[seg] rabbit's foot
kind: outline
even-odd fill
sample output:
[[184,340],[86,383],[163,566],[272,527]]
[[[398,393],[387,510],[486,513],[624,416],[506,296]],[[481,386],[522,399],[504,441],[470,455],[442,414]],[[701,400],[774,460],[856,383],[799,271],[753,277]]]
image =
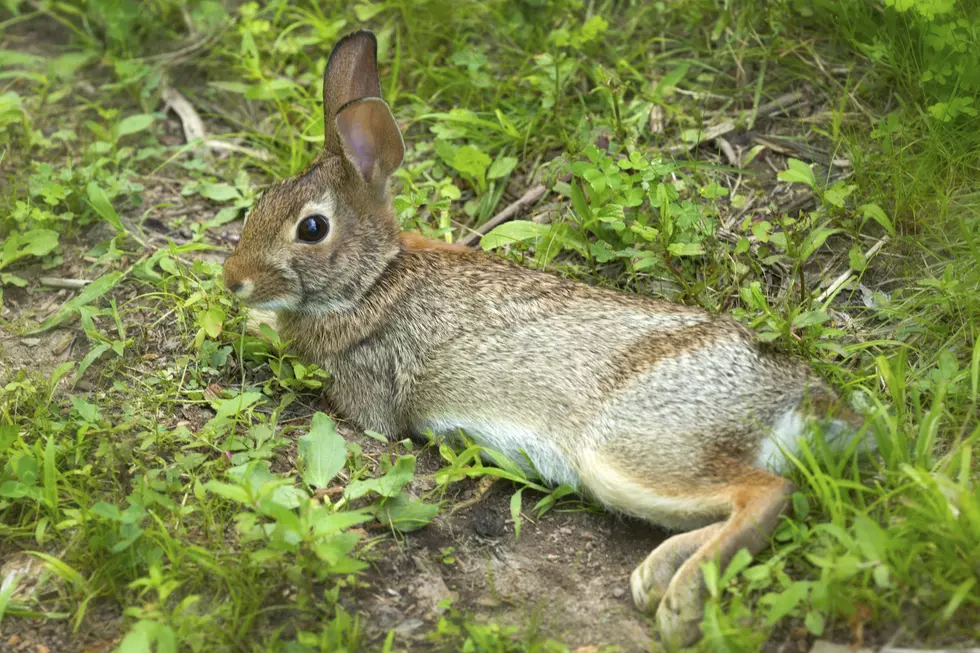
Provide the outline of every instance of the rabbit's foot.
[[671,650],[688,647],[700,639],[704,605],[702,596],[700,570],[695,569],[696,574],[679,574],[671,584],[663,598],[656,613],[657,626],[662,642]]
[[630,587],[635,606],[641,611],[650,612],[660,604],[677,572],[690,557],[723,526],[723,523],[716,523],[701,529],[673,536],[661,543],[631,574]]

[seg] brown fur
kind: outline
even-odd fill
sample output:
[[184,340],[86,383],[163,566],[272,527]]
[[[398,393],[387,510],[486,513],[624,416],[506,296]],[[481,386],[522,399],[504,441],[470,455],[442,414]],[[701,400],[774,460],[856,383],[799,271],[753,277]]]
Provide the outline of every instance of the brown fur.
[[603,389],[611,394],[627,384],[636,376],[643,373],[664,360],[700,350],[727,339],[740,339],[751,342],[751,337],[740,324],[723,320],[712,320],[686,326],[670,331],[647,334],[627,350],[622,352],[613,359],[608,376],[602,379]]
[[401,235],[402,244],[405,250],[412,252],[441,250],[451,252],[471,252],[470,248],[456,243],[448,243],[444,241],[428,238],[413,232],[403,232]]
[[[460,429],[523,466],[529,458],[546,482],[570,482],[611,509],[674,528],[697,529],[664,542],[634,572],[630,584],[638,607],[655,607],[662,632],[673,641],[686,644],[697,638],[703,591],[700,564],[713,557],[724,563],[742,546],[755,553],[765,546],[792,489],[787,481],[761,468],[760,457],[773,429],[791,427],[806,407],[830,408],[837,396],[802,363],[762,351],[739,323],[689,307],[585,285],[518,266],[485,253],[399,231],[386,188],[387,177],[400,162],[404,149],[396,125],[380,96],[374,37],[361,31],[342,39],[331,55],[324,78],[325,151],[307,171],[268,190],[249,216],[237,249],[224,266],[225,283],[256,308],[275,311],[278,330],[300,357],[330,371],[329,401],[344,417],[394,438],[431,431],[451,437]],[[323,215],[330,225],[326,237],[317,243],[299,242],[296,224],[312,213]]]

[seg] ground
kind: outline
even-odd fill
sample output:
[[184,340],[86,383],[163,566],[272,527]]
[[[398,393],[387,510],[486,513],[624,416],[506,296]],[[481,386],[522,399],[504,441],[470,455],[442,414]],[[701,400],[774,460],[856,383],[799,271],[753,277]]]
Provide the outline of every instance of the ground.
[[313,2],[8,2],[0,10],[0,300],[0,650],[27,651],[555,651],[659,651],[652,618],[634,610],[628,587],[629,572],[669,533],[598,508],[563,488],[544,487],[512,465],[485,463],[478,448],[435,442],[384,442],[334,414],[320,398],[330,376],[294,357],[274,332],[246,335],[246,310],[221,286],[220,265],[238,240],[243,216],[267,184],[305,168],[323,139],[319,81],[330,46],[351,28],[368,27],[378,33],[383,92],[406,136],[406,163],[393,180],[395,211],[403,227],[581,280],[734,314],[774,347],[807,360],[863,413],[879,452],[870,461],[813,446],[793,467],[793,505],[765,552],[707,572],[710,592],[698,650],[832,651],[835,644],[879,649],[977,646],[980,638],[980,491],[977,484],[980,282],[980,135],[976,130],[976,8],[968,3],[758,3],[470,2],[388,0],[342,7]]

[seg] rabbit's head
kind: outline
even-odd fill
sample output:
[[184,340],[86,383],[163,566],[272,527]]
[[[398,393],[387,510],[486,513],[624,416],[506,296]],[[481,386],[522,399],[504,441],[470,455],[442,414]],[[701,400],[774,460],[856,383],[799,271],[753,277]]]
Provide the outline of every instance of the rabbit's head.
[[325,139],[323,151],[305,172],[280,182],[267,190],[247,217],[239,243],[223,269],[225,285],[254,307],[278,311],[305,312],[329,312],[353,305],[383,271],[400,246],[398,224],[392,212],[387,190],[388,178],[401,163],[405,151],[400,131],[381,95],[374,34],[360,30],[338,41],[328,61],[323,80]]

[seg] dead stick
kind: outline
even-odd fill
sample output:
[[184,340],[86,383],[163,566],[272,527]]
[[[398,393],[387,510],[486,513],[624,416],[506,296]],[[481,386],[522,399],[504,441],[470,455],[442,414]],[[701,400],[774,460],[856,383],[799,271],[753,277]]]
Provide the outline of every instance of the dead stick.
[[[851,278],[853,271],[849,268],[837,277],[830,285],[830,286],[817,297],[816,302],[818,303],[822,302],[836,293],[838,289],[842,286]],[[865,254],[865,260],[868,261],[880,250],[888,239],[887,234],[877,241]]]
[[465,246],[475,245],[484,235],[496,227],[514,218],[522,211],[546,194],[547,189],[544,185],[538,184],[530,189],[523,195],[485,223],[479,227],[472,233],[460,239],[458,243]]
[[267,161],[271,158],[268,152],[254,149],[216,139],[208,138],[205,126],[197,111],[189,101],[180,92],[173,88],[168,87],[163,90],[161,96],[167,106],[176,113],[180,119],[186,140],[189,145],[198,142],[205,147],[217,151],[231,151],[247,155],[262,161]]
[[90,280],[82,279],[74,279],[60,278],[44,276],[39,278],[39,281],[41,285],[54,288],[75,290],[80,289],[92,282]]
[[[736,130],[737,125],[735,120],[729,119],[715,125],[708,126],[700,133],[697,141],[672,146],[667,150],[672,156],[684,153],[697,146],[711,141]],[[800,102],[805,94],[801,89],[783,95],[770,102],[764,104],[759,107],[757,114],[757,118],[771,115],[790,108]]]

